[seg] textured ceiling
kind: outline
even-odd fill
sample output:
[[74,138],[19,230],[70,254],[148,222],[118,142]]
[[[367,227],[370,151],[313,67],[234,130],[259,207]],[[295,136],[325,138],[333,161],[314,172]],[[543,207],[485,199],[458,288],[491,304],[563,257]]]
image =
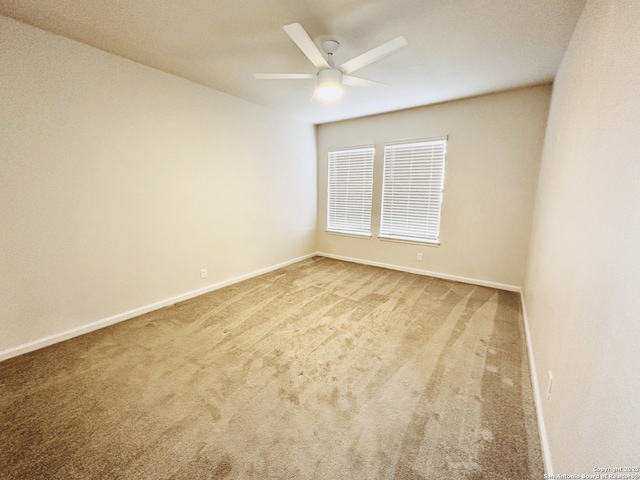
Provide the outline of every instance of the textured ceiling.
[[[585,0],[184,0],[0,0],[0,13],[38,27],[270,108],[285,112],[313,123],[321,123],[440,102],[551,81],[557,70]],[[356,72],[356,76],[388,84],[379,88],[346,87],[344,98],[337,104],[325,105],[311,99],[315,85],[313,80],[256,80],[251,73],[315,73],[314,67],[285,33],[281,26],[299,21],[317,44],[328,38],[337,39],[342,45],[334,57],[337,65],[402,34],[410,44],[391,56]]]

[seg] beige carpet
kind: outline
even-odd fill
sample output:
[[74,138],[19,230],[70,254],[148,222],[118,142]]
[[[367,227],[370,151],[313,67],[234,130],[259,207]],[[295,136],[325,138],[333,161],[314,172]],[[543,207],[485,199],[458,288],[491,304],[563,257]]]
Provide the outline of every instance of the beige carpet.
[[214,292],[26,355],[0,363],[0,476],[4,479],[356,479],[541,479],[543,473],[518,294],[317,257]]

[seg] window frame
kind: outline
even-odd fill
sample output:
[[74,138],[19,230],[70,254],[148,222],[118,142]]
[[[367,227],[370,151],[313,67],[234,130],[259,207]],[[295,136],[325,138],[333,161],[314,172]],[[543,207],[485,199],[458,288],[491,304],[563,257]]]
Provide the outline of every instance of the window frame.
[[[327,155],[327,200],[326,229],[328,233],[370,238],[372,234],[372,217],[375,155],[375,145],[352,147],[330,150]],[[356,204],[352,203],[354,197],[360,199]],[[344,190],[339,193],[335,191],[339,186]],[[341,185],[336,185],[340,180],[347,182]],[[341,178],[332,176],[340,173]],[[338,164],[343,161],[343,165]]]
[[[428,139],[406,141],[384,145],[384,155],[382,175],[382,187],[379,238],[384,240],[414,243],[433,246],[440,246],[440,235],[441,215],[444,187],[445,166],[448,136]],[[421,197],[413,202],[411,197]]]

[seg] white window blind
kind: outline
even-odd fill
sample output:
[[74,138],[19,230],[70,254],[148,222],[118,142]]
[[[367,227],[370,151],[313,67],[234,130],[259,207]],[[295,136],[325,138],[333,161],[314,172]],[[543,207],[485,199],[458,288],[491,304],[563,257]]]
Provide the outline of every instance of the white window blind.
[[374,147],[329,152],[328,161],[328,193],[327,230],[335,232],[362,235],[371,235],[371,215],[373,172]]
[[384,157],[383,192],[380,237],[402,240],[434,243],[438,243],[446,147],[446,139],[385,146]]

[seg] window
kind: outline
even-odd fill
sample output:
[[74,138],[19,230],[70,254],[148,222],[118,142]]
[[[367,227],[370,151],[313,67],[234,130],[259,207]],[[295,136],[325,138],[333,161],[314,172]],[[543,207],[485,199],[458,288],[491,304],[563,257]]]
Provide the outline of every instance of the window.
[[373,171],[374,147],[363,148],[329,152],[328,165],[328,193],[327,230],[333,232],[361,235],[371,235],[371,215]]
[[446,139],[384,146],[384,165],[382,207],[380,237],[401,240],[434,243],[438,243],[446,147]]

